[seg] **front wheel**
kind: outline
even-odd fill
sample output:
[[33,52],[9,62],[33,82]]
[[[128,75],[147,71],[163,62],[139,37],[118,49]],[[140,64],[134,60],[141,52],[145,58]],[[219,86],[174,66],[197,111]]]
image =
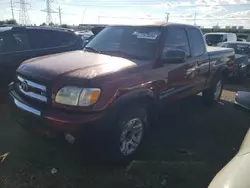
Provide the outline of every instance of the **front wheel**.
[[223,89],[223,84],[224,86],[222,76],[217,76],[212,82],[210,88],[206,89],[208,90],[203,91],[202,95],[204,100],[206,104],[211,104],[219,101],[220,100]]
[[126,108],[125,110],[121,110],[118,115],[118,118],[113,127],[111,138],[109,141],[109,145],[107,146],[108,150],[108,157],[110,162],[115,163],[125,163],[130,162],[138,151],[146,135],[146,131],[148,126],[148,116],[147,109],[143,107],[139,107],[135,106],[134,107]]

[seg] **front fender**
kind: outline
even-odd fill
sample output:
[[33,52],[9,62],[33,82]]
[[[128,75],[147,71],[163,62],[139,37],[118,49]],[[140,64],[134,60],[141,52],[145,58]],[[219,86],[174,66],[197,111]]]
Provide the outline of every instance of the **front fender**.
[[148,99],[154,101],[158,100],[157,99],[157,97],[155,93],[151,89],[145,88],[140,88],[129,91],[119,96],[114,102],[112,106],[113,107],[117,107],[129,103],[127,102],[136,101],[134,102],[138,101],[138,102],[143,99]]

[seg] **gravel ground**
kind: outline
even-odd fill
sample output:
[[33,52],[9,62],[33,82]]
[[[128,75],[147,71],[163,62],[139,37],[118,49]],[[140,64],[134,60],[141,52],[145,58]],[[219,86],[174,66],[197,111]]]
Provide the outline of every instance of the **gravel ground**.
[[221,102],[213,107],[205,107],[201,101],[200,95],[193,97],[181,102],[161,113],[161,118],[158,125],[154,127],[136,159],[129,165],[125,167],[114,167],[105,165],[101,162],[97,152],[91,148],[91,143],[87,143],[80,146],[74,146],[56,141],[38,138],[35,136],[29,135],[18,126],[10,117],[8,111],[8,106],[3,104],[0,107],[0,155],[6,155],[5,159],[0,162],[0,188],[81,188],[85,187],[92,188],[107,187],[132,188],[149,187],[147,188],[165,187],[170,188],[189,187],[193,188],[200,187],[207,187],[209,183],[215,175],[237,152],[249,126],[250,117],[248,113],[235,108],[231,101],[234,99],[235,91],[239,89],[247,90],[245,86],[237,86],[227,85],[224,90]]

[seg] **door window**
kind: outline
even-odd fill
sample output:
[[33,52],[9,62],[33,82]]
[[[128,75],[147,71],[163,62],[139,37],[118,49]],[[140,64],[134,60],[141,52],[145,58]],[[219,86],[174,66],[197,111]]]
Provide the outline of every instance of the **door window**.
[[75,42],[76,38],[74,34],[65,32],[57,31],[44,30],[38,29],[40,30],[32,30],[28,31],[31,43],[31,48],[34,49],[55,48],[54,47],[68,46],[73,45]]
[[206,49],[205,51],[204,39],[199,29],[193,28],[189,28],[188,31],[188,35],[190,43],[192,54],[193,58],[194,57],[200,56],[205,53]]
[[167,30],[167,34],[165,39],[163,52],[165,53],[165,52],[169,50],[173,50],[176,49],[185,51],[186,55],[186,56],[190,56],[190,50],[187,36],[186,31],[182,28],[172,27],[168,27]]
[[24,51],[29,49],[29,43],[27,35],[24,33],[15,33],[9,32],[7,33],[0,33],[0,53],[6,53],[13,52]]

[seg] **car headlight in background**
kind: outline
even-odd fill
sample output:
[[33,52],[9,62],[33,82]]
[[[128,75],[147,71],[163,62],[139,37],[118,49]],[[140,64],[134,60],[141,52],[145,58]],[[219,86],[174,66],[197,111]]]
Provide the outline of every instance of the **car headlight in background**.
[[95,103],[98,99],[100,95],[101,91],[100,89],[96,88],[82,88],[74,86],[66,86],[62,88],[61,88],[56,95],[55,101],[58,103],[66,105],[75,106],[89,106]]

